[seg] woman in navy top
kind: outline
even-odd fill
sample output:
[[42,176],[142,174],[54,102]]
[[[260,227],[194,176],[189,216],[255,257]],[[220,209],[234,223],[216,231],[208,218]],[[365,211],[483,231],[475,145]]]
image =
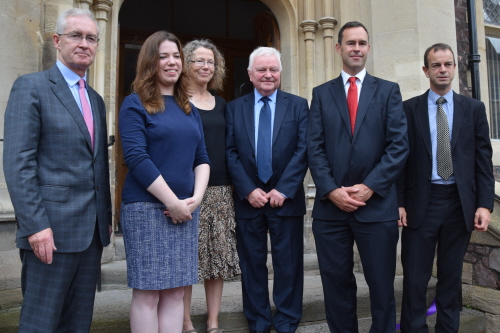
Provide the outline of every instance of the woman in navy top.
[[182,332],[184,287],[197,282],[197,244],[199,207],[207,185],[210,169],[199,112],[190,104],[182,72],[184,63],[181,45],[174,35],[165,31],[159,31],[150,36],[141,48],[137,65],[137,74],[132,86],[135,93],[126,97],[121,107],[119,118],[120,133],[125,161],[129,170],[124,184],[121,217],[127,260],[127,272],[128,284],[133,290],[130,318],[132,332]]

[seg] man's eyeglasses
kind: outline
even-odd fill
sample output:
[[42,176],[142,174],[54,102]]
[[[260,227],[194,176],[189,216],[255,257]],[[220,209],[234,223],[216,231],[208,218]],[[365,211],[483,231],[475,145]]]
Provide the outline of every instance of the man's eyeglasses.
[[211,61],[196,60],[192,61],[189,62],[194,63],[194,64],[199,67],[203,67],[206,63],[207,65],[207,66],[212,68],[216,66],[215,62]]
[[96,37],[98,36],[92,35],[83,36],[82,34],[78,33],[69,33],[67,34],[58,34],[58,36],[62,36],[65,35],[72,41],[76,42],[80,42],[85,38],[87,43],[90,44],[96,44],[99,42],[99,38]]

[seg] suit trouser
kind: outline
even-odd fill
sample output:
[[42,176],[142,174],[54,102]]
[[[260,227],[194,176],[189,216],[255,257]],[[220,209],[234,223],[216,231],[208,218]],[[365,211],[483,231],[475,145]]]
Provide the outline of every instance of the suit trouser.
[[[237,247],[242,275],[242,288],[244,312],[247,319],[250,330],[269,331],[272,324],[278,332],[295,332],[300,322],[302,314],[303,284],[303,216],[284,217],[276,215],[267,203],[257,218],[248,219],[236,218]],[[273,318],[270,307],[268,287],[267,252],[267,239],[268,229],[270,234],[272,259],[274,272],[273,300],[276,307],[276,311]]]
[[358,332],[356,296],[357,287],[353,269],[353,246],[355,241],[361,258],[365,278],[369,288],[372,318],[370,333],[394,332],[396,323],[396,311],[394,293],[394,282],[396,262],[397,243],[399,236],[397,221],[363,223],[356,220],[351,213],[349,218],[345,220],[326,220],[314,219],[312,227],[315,239],[319,265],[322,280],[325,302],[325,308],[327,321],[330,331],[339,333]]
[[[404,277],[403,284],[403,298],[401,320],[401,332],[429,332],[426,322],[426,314],[427,310],[426,297],[428,283],[431,276],[433,263],[437,244],[437,272],[438,282],[436,288],[436,296],[437,316],[435,332],[457,332],[459,327],[461,302],[460,297],[461,279],[464,256],[470,239],[471,233],[467,231],[456,185],[432,185],[430,199],[424,219],[418,228],[404,227],[402,234],[402,260]],[[407,217],[411,222],[411,216]]]
[[22,274],[21,278],[22,290],[24,297],[21,310],[19,332],[26,333],[36,333],[65,332],[69,333],[82,332],[89,332],[92,319],[97,278],[100,271],[100,261],[103,248],[99,236],[98,227],[96,226],[93,238],[89,247],[85,251],[74,253],[63,253],[53,252],[53,264],[45,264],[39,260],[31,250],[20,250],[22,265]]

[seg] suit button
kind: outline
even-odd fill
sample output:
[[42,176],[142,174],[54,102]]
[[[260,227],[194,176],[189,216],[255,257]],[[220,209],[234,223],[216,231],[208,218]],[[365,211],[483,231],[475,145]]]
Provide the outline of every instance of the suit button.
[[94,161],[94,165],[96,163],[97,159],[95,157]]
[[99,186],[98,186],[95,187],[97,192],[99,190]]

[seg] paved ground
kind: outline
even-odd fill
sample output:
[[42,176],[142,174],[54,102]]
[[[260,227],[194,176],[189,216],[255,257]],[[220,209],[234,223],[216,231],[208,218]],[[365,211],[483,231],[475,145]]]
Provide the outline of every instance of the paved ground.
[[[91,333],[129,333],[129,309],[131,298],[131,290],[126,288],[125,261],[119,261],[103,267],[103,291],[97,293],[94,311],[94,318]],[[305,272],[303,318],[297,333],[329,332],[325,319],[323,296],[321,281],[317,267],[317,260],[315,255],[305,255]],[[240,280],[236,279],[225,283],[219,320],[221,328],[226,332],[247,332],[247,325],[242,311],[241,288]],[[17,324],[19,315],[21,295],[19,290],[0,292],[0,332],[6,333],[17,332]],[[359,331],[363,333],[368,332],[371,324],[368,288],[362,274],[357,273],[356,277],[358,284],[358,305]],[[206,330],[205,298],[203,286],[198,284],[193,287],[192,315],[195,327],[200,333]],[[484,315],[466,308],[462,315],[462,324],[460,333],[473,333],[484,332]],[[402,277],[398,276],[395,280],[396,298],[399,307],[401,297]],[[432,300],[436,281],[432,280],[429,286],[428,301]],[[273,280],[272,270],[270,270],[269,287],[272,291]],[[429,325],[433,327],[434,316],[429,317]]]

